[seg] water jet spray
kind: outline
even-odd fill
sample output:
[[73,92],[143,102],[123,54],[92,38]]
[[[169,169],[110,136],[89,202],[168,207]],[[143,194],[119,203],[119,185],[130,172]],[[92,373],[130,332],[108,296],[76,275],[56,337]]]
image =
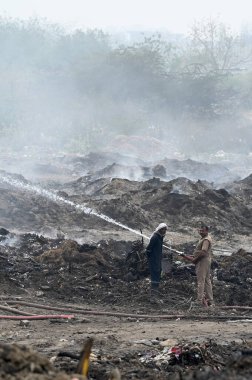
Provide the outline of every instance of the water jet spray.
[[77,210],[82,212],[87,215],[93,215],[112,224],[113,224],[131,232],[144,238],[150,241],[149,237],[115,220],[104,214],[98,212],[91,208],[84,205],[73,203],[75,202],[65,199],[65,198],[45,189],[39,187],[28,183],[25,183],[18,179],[13,178],[12,176],[6,173],[0,173],[0,178],[3,182],[8,184],[19,189],[34,193],[50,200],[56,203],[60,204],[64,204],[69,206]]

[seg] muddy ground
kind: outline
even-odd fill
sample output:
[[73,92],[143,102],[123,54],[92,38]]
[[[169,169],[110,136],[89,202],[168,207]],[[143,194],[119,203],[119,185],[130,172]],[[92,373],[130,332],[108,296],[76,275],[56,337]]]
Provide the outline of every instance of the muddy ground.
[[[1,319],[0,379],[73,379],[77,369],[80,352],[88,338],[94,338],[90,361],[89,379],[120,378],[113,371],[117,367],[122,379],[211,379],[217,375],[219,379],[251,379],[252,319],[252,262],[251,235],[252,217],[251,202],[252,188],[251,175],[243,179],[233,179],[226,168],[196,163],[192,161],[180,162],[165,160],[149,167],[135,160],[127,170],[121,157],[90,155],[84,158],[68,157],[58,158],[52,163],[36,164],[40,170],[30,172],[27,177],[5,170],[0,172],[0,234],[1,314],[18,315],[5,308],[15,308],[15,313],[42,314],[72,314],[75,318],[22,321]],[[201,222],[209,224],[214,241],[214,258],[212,270],[216,309],[190,310],[191,301],[195,296],[196,286],[194,266],[184,264],[177,253],[168,249],[163,250],[169,266],[162,278],[161,290],[162,304],[154,305],[149,302],[149,279],[144,252],[148,241],[135,234],[132,229],[149,237],[158,223],[165,221],[169,226],[165,245],[178,251],[191,252],[197,240],[197,228]],[[109,222],[94,213],[112,218]],[[12,163],[8,162],[2,169],[10,169]],[[89,208],[87,213],[75,205]],[[179,176],[187,171],[189,179]],[[44,193],[40,188],[47,189],[50,193]],[[136,179],[141,170],[141,180]],[[114,225],[113,220],[124,226]],[[223,306],[235,306],[227,310]],[[53,310],[56,306],[62,310]]]

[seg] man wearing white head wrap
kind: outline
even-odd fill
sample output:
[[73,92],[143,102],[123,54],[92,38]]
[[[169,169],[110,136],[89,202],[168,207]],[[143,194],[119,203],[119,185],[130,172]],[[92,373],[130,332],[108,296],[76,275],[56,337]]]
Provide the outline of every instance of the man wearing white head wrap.
[[151,302],[155,302],[158,303],[158,297],[159,293],[158,291],[161,275],[162,252],[163,240],[168,228],[165,223],[160,223],[158,227],[155,230],[150,239],[150,241],[146,249],[146,253],[148,258],[149,267],[151,280],[151,299],[150,297]]
[[167,228],[167,224],[164,223],[160,223],[157,228],[156,228],[154,232],[157,232],[161,230],[162,229],[166,229],[167,230],[168,226]]

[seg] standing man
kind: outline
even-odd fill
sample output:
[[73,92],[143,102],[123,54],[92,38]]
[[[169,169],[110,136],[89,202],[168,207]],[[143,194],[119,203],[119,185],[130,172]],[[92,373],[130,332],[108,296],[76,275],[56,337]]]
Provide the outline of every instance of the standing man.
[[201,237],[192,256],[184,256],[185,259],[192,262],[196,266],[197,286],[197,300],[194,304],[197,306],[201,306],[207,303],[208,306],[214,306],[212,286],[211,277],[210,279],[212,248],[212,239],[208,233],[209,229],[207,225],[203,225],[198,231]]
[[149,243],[146,249],[146,253],[148,258],[149,267],[151,280],[151,287],[150,302],[160,303],[159,296],[159,292],[158,290],[161,276],[162,264],[162,253],[163,239],[166,233],[168,228],[165,223],[161,223],[156,229],[152,235]]

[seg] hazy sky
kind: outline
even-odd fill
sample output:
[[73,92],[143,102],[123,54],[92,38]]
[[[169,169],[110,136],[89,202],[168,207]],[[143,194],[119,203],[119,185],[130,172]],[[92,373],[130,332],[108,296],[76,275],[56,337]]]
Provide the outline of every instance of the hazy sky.
[[50,21],[62,23],[69,27],[98,28],[119,28],[130,29],[165,28],[173,32],[180,32],[185,33],[195,20],[212,17],[217,18],[230,26],[236,30],[248,25],[252,28],[252,0],[146,0],[0,0],[0,15],[5,16],[16,17],[24,19],[31,17],[41,17],[46,18]]

